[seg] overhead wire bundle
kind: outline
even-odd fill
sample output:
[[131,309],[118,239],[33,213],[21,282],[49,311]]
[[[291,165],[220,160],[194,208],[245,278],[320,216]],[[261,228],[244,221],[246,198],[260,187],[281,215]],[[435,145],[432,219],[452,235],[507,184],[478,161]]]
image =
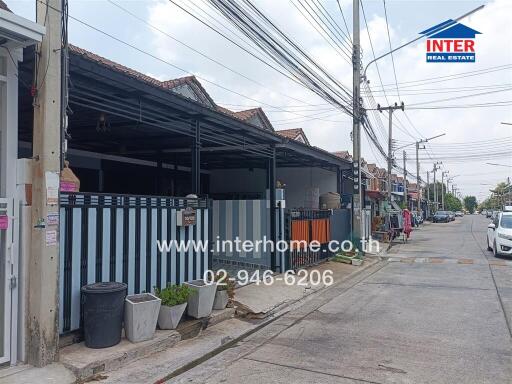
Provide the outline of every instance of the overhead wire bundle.
[[210,0],[220,13],[280,66],[289,73],[306,87],[346,114],[352,117],[352,96],[351,91],[326,70],[311,57],[295,42],[282,31],[249,0],[243,0],[239,2],[231,0]]

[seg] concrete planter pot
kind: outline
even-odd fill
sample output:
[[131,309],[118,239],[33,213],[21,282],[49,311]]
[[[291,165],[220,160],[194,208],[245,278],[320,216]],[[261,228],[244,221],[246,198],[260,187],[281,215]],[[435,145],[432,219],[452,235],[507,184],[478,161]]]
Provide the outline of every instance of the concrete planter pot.
[[185,301],[185,303],[173,306],[168,306],[162,305],[159,312],[158,319],[158,325],[160,329],[176,329],[179,323],[186,308],[187,304]]
[[217,289],[217,284],[213,283],[211,284],[207,284],[202,280],[195,280],[184,283],[192,289],[192,292],[188,299],[188,303],[187,312],[189,316],[196,318],[201,318],[209,316],[211,313],[215,296]]
[[363,261],[362,259],[355,258],[351,260],[352,264],[353,265],[358,266],[362,265]]
[[149,293],[141,293],[143,294],[130,295],[126,297],[125,304],[125,309],[124,324],[126,337],[132,342],[139,342],[151,339],[154,335],[155,331],[161,304],[161,299]]
[[217,310],[221,310],[226,308],[229,299],[227,290],[217,290],[215,296],[214,302],[213,305],[213,309]]

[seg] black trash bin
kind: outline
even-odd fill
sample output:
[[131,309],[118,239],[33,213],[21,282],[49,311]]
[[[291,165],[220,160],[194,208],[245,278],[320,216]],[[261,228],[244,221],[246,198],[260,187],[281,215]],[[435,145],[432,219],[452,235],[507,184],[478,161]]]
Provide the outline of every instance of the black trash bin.
[[83,321],[83,326],[85,345],[90,348],[106,348],[118,344],[121,338],[122,326],[124,311],[124,303],[127,292],[127,284],[116,282],[101,282],[83,286],[81,289],[82,299]]

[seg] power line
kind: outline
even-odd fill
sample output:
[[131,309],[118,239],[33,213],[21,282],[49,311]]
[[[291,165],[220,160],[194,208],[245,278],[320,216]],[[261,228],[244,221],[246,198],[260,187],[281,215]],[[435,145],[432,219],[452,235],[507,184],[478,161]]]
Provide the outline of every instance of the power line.
[[352,115],[351,107],[352,97],[350,91],[307,54],[301,47],[279,29],[274,22],[265,15],[248,0],[243,1],[244,5],[233,2],[226,2],[218,0],[211,0],[212,4],[234,25],[283,68],[298,78],[307,87],[333,105],[341,109],[348,115]]
[[390,51],[391,51],[391,56],[393,71],[395,80],[396,88],[399,99],[400,99],[398,84],[394,59],[394,56],[392,52],[393,50],[391,42],[389,27],[387,12],[386,2],[387,1],[383,0],[383,4],[385,16],[386,26],[388,39]]
[[[87,27],[124,45],[167,65],[189,75],[193,75],[197,78],[201,80],[224,90],[260,104],[277,109],[282,109],[245,95],[239,92],[230,89],[224,86],[198,75],[196,75],[174,64],[151,53],[140,48],[117,37],[90,24],[69,14],[68,17],[73,20]],[[307,115],[303,115],[292,111],[289,112],[298,115],[296,116],[304,117],[308,117]],[[61,11],[49,5],[49,8],[59,13]],[[43,4],[47,4],[40,0],[35,0]]]
[[[398,83],[402,89],[407,88],[415,87],[419,85],[426,85],[422,84],[413,85],[411,84],[418,83],[423,83],[430,84],[440,82],[455,80],[457,79],[475,76],[482,75],[499,71],[506,70],[512,68],[512,64],[503,64],[505,65],[494,66],[472,71],[462,72],[450,75],[437,76],[428,78],[426,78]],[[395,88],[397,86],[394,84],[384,84],[383,87],[391,87]]]
[[135,14],[112,0],[106,0],[111,4],[136,19],[162,34],[192,51],[196,53],[210,61],[226,69],[231,72],[252,82],[267,90],[274,92],[291,99],[305,104],[309,104],[302,100],[295,98],[291,96],[269,88],[265,85],[260,82],[249,77],[211,57],[180,40],[140,17]]
[[510,101],[496,102],[485,103],[475,104],[455,105],[441,106],[419,107],[409,107],[409,110],[426,110],[449,109],[455,109],[478,108],[483,108],[500,107],[512,105],[512,100],[508,100]]
[[453,97],[449,98],[432,100],[424,102],[415,103],[409,104],[409,106],[414,107],[414,106],[430,104],[432,103],[439,102],[455,100],[471,97],[480,96],[490,94],[505,92],[511,91],[512,89],[512,88],[506,88],[508,89],[504,89],[491,91],[479,93],[467,95]]
[[[306,20],[319,34],[347,63],[351,64],[351,60],[350,51],[340,44],[337,39],[332,37],[330,33],[326,31],[325,27],[322,22],[315,18],[308,8],[307,9],[301,1],[302,0],[298,0],[300,7],[304,9],[309,16],[310,17],[306,16],[294,2],[290,0],[290,2],[301,14]],[[306,3],[318,17],[318,14],[311,8],[310,4],[306,2]],[[310,18],[315,22],[316,26],[312,24]],[[318,29],[319,27],[323,32],[323,33]]]
[[347,33],[347,38],[352,44],[352,39],[350,33],[343,11],[339,0],[337,0],[338,7],[340,11]]

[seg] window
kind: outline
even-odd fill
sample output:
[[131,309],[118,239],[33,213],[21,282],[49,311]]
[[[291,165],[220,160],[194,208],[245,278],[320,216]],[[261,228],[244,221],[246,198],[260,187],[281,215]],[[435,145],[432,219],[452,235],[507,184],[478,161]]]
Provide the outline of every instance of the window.
[[512,215],[502,215],[500,225],[501,228],[512,229]]

